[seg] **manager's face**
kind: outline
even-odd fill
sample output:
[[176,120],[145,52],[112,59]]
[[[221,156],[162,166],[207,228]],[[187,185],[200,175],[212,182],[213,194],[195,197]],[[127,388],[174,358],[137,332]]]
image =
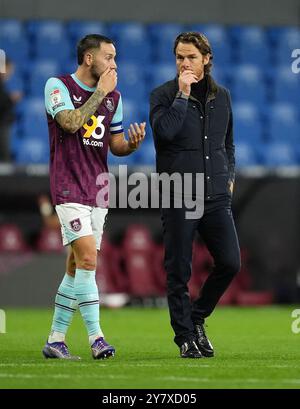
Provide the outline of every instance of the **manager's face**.
[[205,65],[209,63],[209,55],[203,56],[199,50],[193,43],[185,43],[179,42],[176,49],[176,63],[177,71],[178,75],[182,74],[185,70],[190,70],[195,74],[199,82],[204,76],[204,69]]

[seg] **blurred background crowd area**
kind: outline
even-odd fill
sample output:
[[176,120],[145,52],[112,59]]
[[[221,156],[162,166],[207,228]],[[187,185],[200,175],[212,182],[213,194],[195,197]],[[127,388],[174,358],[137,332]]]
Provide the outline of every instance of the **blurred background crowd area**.
[[[119,307],[127,304],[157,306],[166,306],[166,274],[163,261],[164,255],[164,248],[162,243],[152,236],[150,229],[142,224],[132,224],[127,227],[118,241],[112,242],[106,233],[104,234],[98,259],[96,275],[102,304],[112,307]],[[5,224],[0,227],[0,278],[2,274],[2,302],[8,299],[8,293],[4,294],[8,284],[7,278],[9,269],[18,269],[19,266],[15,259],[16,255],[23,266],[34,261],[36,253],[49,259],[55,257],[62,261],[66,254],[66,249],[62,247],[60,231],[57,227],[44,225],[30,246],[20,229],[15,224]],[[254,280],[248,268],[249,256],[246,249],[241,249],[242,269],[220,301],[221,305],[254,305],[269,304],[280,300],[280,294],[272,289],[257,289],[254,285]],[[209,252],[198,237],[194,243],[192,269],[193,273],[189,285],[191,299],[196,299],[199,294],[199,290],[213,267],[213,261]],[[25,287],[31,287],[27,280]],[[47,298],[42,301],[47,304]],[[32,271],[28,278],[32,276]],[[39,272],[45,276],[44,272]]]
[[[294,166],[300,164],[300,111],[299,107],[300,75],[292,71],[292,63],[300,68],[300,60],[297,66],[296,58],[300,56],[300,28],[296,26],[273,26],[202,24],[188,24],[124,22],[103,23],[98,21],[61,20],[32,20],[0,19],[0,47],[11,62],[3,82],[15,105],[15,114],[10,138],[9,151],[3,158],[17,164],[48,163],[48,138],[43,95],[45,82],[50,77],[74,72],[76,68],[76,45],[79,39],[89,33],[100,33],[114,39],[117,49],[118,77],[118,89],[122,92],[124,107],[124,124],[126,130],[131,122],[148,121],[149,109],[149,94],[153,88],[173,78],[176,74],[173,50],[174,40],[179,33],[185,31],[199,31],[205,34],[211,43],[213,54],[213,76],[217,82],[229,88],[233,102],[237,166],[241,168],[248,166]],[[155,159],[151,130],[148,124],[145,143],[140,151],[121,161],[130,165],[154,165]],[[110,155],[109,161],[111,165],[120,164],[120,159]]]

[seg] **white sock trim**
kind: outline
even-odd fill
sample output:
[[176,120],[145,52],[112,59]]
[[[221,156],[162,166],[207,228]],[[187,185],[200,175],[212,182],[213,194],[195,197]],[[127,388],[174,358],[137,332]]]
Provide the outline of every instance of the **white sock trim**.
[[99,334],[96,334],[89,336],[89,344],[92,345],[95,341],[98,338],[103,337],[104,339],[104,335],[101,331]]
[[60,342],[64,342],[65,340],[65,334],[56,331],[52,331],[49,336],[48,339],[48,343]]

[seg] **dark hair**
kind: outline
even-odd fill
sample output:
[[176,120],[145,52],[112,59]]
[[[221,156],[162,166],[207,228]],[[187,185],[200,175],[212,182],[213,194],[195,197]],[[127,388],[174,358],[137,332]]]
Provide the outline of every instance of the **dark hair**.
[[77,49],[77,59],[78,65],[81,65],[83,62],[85,52],[90,49],[95,49],[100,47],[101,43],[103,43],[114,44],[112,40],[109,38],[105,36],[97,34],[90,34],[88,35],[87,35],[78,42]]
[[207,65],[205,65],[204,69],[204,73],[206,74],[210,74],[210,71],[212,67],[212,62],[211,62],[213,58],[212,50],[209,42],[205,35],[197,32],[185,32],[178,35],[175,41],[173,50],[175,55],[176,55],[176,50],[179,42],[184,43],[191,43],[199,50],[201,54],[205,56],[209,54],[210,55],[210,59]]

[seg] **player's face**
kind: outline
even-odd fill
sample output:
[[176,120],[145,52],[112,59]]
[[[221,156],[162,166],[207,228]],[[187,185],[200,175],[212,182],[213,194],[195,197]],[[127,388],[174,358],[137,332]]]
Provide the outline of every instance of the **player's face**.
[[93,61],[90,69],[92,74],[94,78],[98,81],[103,72],[108,68],[117,70],[115,69],[117,69],[116,61],[115,63],[116,52],[115,48],[113,44],[103,43],[101,43],[100,48],[97,50],[93,52]]
[[204,75],[204,67],[209,61],[209,55],[203,56],[196,46],[191,43],[183,43],[179,42],[176,49],[176,63],[177,71],[178,75],[179,75],[186,70],[190,70],[197,76],[198,80],[202,79]]

